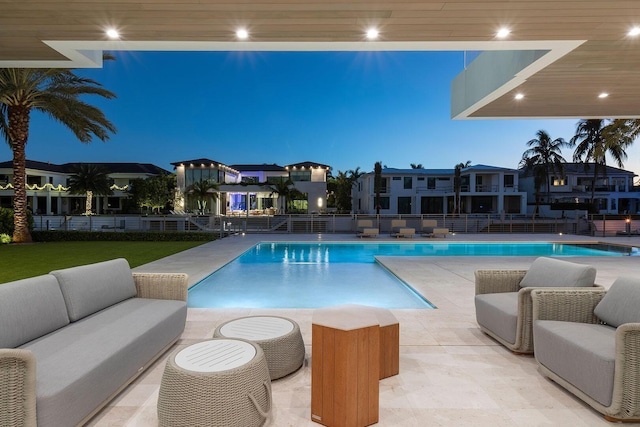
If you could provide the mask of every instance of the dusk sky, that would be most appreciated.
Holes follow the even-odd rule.
[[[427,168],[450,168],[461,162],[516,168],[528,141],[542,128],[554,138],[562,137],[568,140],[573,136],[577,119],[549,120],[451,120],[450,115],[450,82],[463,68],[463,52],[175,52],[116,52],[117,61],[106,61],[103,69],[78,70],[79,74],[93,78],[118,95],[117,99],[106,101],[96,98],[87,100],[102,109],[119,131],[105,143],[97,140],[85,146],[60,124],[39,113],[33,113],[27,150],[27,159],[55,163],[78,162],[131,162],[152,163],[171,171],[171,162],[201,158],[208,158],[228,165],[274,163],[282,165],[306,161],[330,165],[335,173],[359,167],[369,172],[378,160],[388,167],[409,168],[411,163],[421,163]],[[626,169],[640,173],[640,143],[628,150]],[[11,151],[5,143],[0,150],[0,161],[11,160]],[[564,158],[571,161],[573,149],[563,149]]]

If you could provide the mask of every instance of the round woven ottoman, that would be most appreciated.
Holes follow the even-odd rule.
[[[232,320],[219,325],[214,332],[214,337],[240,338],[254,342],[260,346],[264,352],[268,365],[271,381],[283,377],[295,371],[301,367],[304,361],[305,349],[299,326],[295,321],[287,318],[275,316],[250,316]]]
[[[262,349],[254,343],[248,341],[235,339],[213,339],[192,345],[171,354],[166,364],[161,383],[158,400],[158,417],[160,426],[191,426],[250,427],[263,425],[271,409],[271,386],[267,364]]]

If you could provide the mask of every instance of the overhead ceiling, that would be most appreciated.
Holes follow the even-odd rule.
[[[628,36],[629,29],[640,26],[640,0],[397,0],[391,1],[269,0],[14,0],[2,2],[0,17],[0,67],[100,67],[102,50],[116,49],[145,50],[507,50],[534,49],[550,53],[496,87],[485,88],[479,98],[469,102],[463,112],[453,112],[455,118],[583,117],[640,117],[640,36]],[[377,41],[366,41],[364,34],[369,27],[377,27],[381,33]],[[118,41],[109,40],[105,33],[106,28],[116,28],[122,36]],[[237,41],[235,33],[242,26],[251,34],[248,41]],[[512,30],[507,39],[496,39],[496,33],[503,26]],[[496,70],[485,68],[480,71],[489,79]],[[524,99],[514,100],[515,93],[523,93]],[[597,98],[603,92],[610,94],[605,98]],[[477,74],[474,81],[483,81]]]

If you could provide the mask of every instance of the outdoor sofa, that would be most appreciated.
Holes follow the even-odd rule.
[[[555,290],[539,289],[532,292],[533,305],[535,356],[542,373],[602,414],[610,421],[640,422],[640,278],[621,277],[614,282],[608,291],[580,292],[573,290]]]
[[[124,258],[56,271],[49,274],[0,285],[0,421],[1,426],[72,426],[83,424],[140,374],[181,336],[186,322],[187,275],[183,274],[155,274],[133,273]]]
[[[535,260],[528,270],[476,270],[475,275],[475,298],[476,318],[481,330],[515,353],[528,354],[534,352],[534,342],[532,328],[532,304],[531,293],[533,289],[541,287],[550,288],[580,287],[585,291],[603,288],[594,284],[596,271],[593,267],[552,258],[540,257]]]

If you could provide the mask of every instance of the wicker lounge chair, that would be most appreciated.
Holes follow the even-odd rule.
[[[475,275],[476,294],[475,298],[476,318],[481,330],[517,354],[533,353],[532,310],[531,290],[539,287],[552,288],[585,287],[584,292],[603,288],[594,284],[596,271],[593,267],[550,258],[541,257],[535,260],[529,270],[476,270]]]
[[[571,290],[553,290],[539,289],[532,292],[535,346],[535,355],[542,373],[602,414],[610,421],[640,422],[640,278],[618,278],[608,291],[582,292]]]

